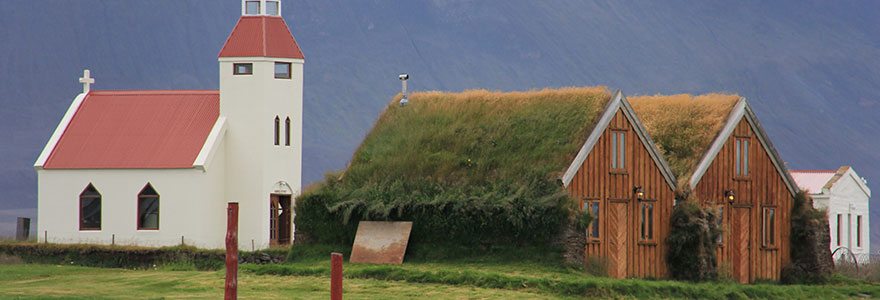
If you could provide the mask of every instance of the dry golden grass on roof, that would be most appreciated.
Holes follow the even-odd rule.
[[[731,110],[741,96],[733,94],[710,93],[696,96],[688,94],[644,96],[637,96],[628,98],[636,113],[653,140],[664,155],[671,168],[680,182],[687,182],[696,164],[724,124]]]

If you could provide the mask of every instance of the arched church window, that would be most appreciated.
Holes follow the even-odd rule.
[[[285,121],[285,144],[286,146],[290,146],[291,134],[291,122],[289,117],[287,117]]]
[[[279,144],[280,146],[280,119],[277,115],[274,121],[274,145],[278,146]]]
[[[150,183],[147,184],[138,195],[138,230],[159,230],[159,196]]]
[[[101,230],[101,195],[91,183],[80,193],[80,230]]]

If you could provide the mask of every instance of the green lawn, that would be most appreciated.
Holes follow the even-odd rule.
[[[838,280],[837,284],[821,286],[788,286],[772,284],[742,285],[734,283],[706,283],[696,284],[658,280],[616,280],[585,275],[576,270],[535,265],[529,263],[504,265],[489,263],[409,263],[399,266],[385,266],[345,263],[345,299],[573,299],[584,298],[649,299],[840,299],[880,297],[880,285],[857,281]],[[161,267],[157,270],[133,270],[33,264],[0,265],[0,299],[218,299],[223,295],[223,271],[174,271],[172,266]],[[329,269],[326,262],[309,261],[283,265],[242,265],[239,296],[244,299],[329,299]],[[289,274],[283,276],[269,274]]]
[[[220,299],[223,294],[224,272],[152,270],[143,271],[48,265],[0,265],[0,299]],[[437,284],[426,284],[364,279],[345,279],[345,299],[552,299],[552,296],[538,294],[533,291],[518,291]],[[241,299],[329,299],[329,277],[319,276],[290,276],[256,275],[243,271],[239,278],[239,295]]]

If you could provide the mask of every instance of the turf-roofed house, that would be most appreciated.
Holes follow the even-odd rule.
[[[332,177],[300,198],[297,204],[297,230],[319,240],[350,243],[358,220],[409,220],[414,222],[411,243],[457,243],[473,245],[559,243],[569,212],[585,209],[596,218],[577,236],[574,250],[582,263],[585,255],[609,257],[609,275],[616,277],[666,277],[663,243],[674,197],[675,178],[621,92],[611,94],[605,87],[594,87],[507,93],[470,90],[462,93],[427,92],[411,94],[408,105],[400,107],[395,100],[388,106],[353,157],[351,163],[341,176]],[[346,225],[341,227],[329,226],[340,222]]]
[[[702,206],[715,208],[720,216],[720,224],[725,230],[718,241],[717,256],[720,265],[728,267],[733,278],[743,282],[752,282],[756,279],[779,280],[782,268],[790,263],[790,251],[791,211],[795,195],[799,190],[747,101],[735,95],[709,94],[698,96],[683,95],[635,97],[629,100],[679,180],[678,187]]]

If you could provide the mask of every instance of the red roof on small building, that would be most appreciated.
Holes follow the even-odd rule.
[[[130,168],[134,169],[149,168],[191,168],[219,115],[219,92],[215,90],[156,90],[152,91],[90,91],[76,112],[44,165],[44,169],[111,169]]]
[[[217,57],[271,57],[304,59],[304,56],[289,29],[283,18],[275,16],[242,16],[238,22]]]

